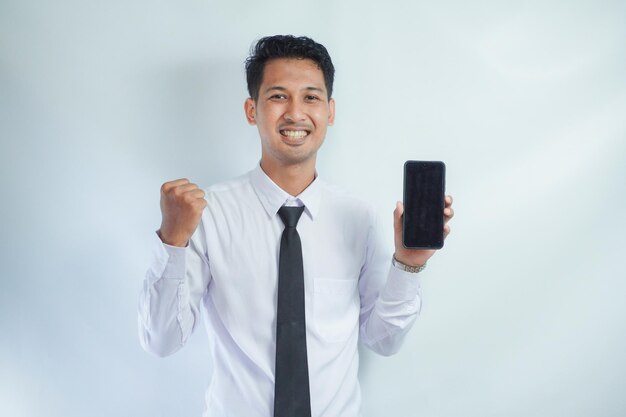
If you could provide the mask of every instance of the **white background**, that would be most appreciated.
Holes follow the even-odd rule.
[[[260,159],[257,131],[245,123],[243,105],[246,95],[243,62],[253,41],[267,34],[288,33],[310,36],[327,46],[336,66],[337,120],[320,152],[318,170],[326,178],[371,201],[379,210],[391,254],[391,212],[402,191],[402,163],[407,159],[444,160],[448,168],[447,191],[455,197],[456,216],[445,249],[431,260],[425,279],[423,313],[399,354],[388,359],[363,352],[362,377],[365,417],[626,416],[625,198],[626,162],[626,3],[618,1],[307,1],[56,1],[0,0],[0,416],[200,416],[211,365],[206,356],[206,336],[202,327],[181,352],[162,360],[141,351],[137,337],[136,302],[149,257],[149,237],[160,223],[159,186],[165,180],[186,176],[204,186],[247,172]]]

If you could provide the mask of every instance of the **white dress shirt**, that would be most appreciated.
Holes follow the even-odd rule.
[[[296,198],[279,188],[258,165],[254,170],[234,180],[205,189],[208,205],[203,213],[201,222],[186,248],[173,247],[162,243],[156,235],[153,262],[146,275],[139,303],[139,334],[143,348],[159,356],[171,355],[183,346],[203,316],[209,335],[209,350],[213,365],[213,373],[206,395],[206,417],[271,417],[273,412],[277,290],[279,245],[284,226],[277,213],[282,205],[305,205],[305,210],[297,226],[302,242],[305,296],[306,332],[312,417],[356,417],[360,415],[361,395],[357,377],[359,362],[357,340],[384,356],[395,353],[419,312],[421,306],[419,276],[392,267],[389,259],[380,259],[377,243],[374,212],[369,206],[317,178]]]

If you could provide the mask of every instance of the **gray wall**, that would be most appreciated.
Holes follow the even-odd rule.
[[[148,238],[160,223],[159,186],[165,180],[185,176],[205,186],[250,170],[260,157],[257,131],[245,123],[242,104],[246,96],[242,63],[253,40],[269,33],[306,34],[328,46],[336,64],[337,119],[319,156],[319,173],[369,200],[378,208],[391,254],[392,209],[401,196],[402,164],[405,159],[440,159],[448,163],[448,191],[456,197],[456,214],[445,250],[433,257],[425,277],[423,313],[399,355],[387,359],[363,352],[364,416],[484,417],[489,416],[626,416],[626,321],[624,264],[626,196],[626,4],[618,1],[439,1],[435,2],[291,1],[60,1],[0,0],[0,332],[0,416],[200,416],[211,365],[206,356],[206,335],[201,327],[184,350],[164,360],[141,351],[136,334],[136,302],[149,256]]]

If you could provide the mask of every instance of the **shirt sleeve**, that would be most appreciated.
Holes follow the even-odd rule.
[[[375,215],[371,212],[365,259],[359,280],[359,290],[361,299],[360,330],[361,342],[373,351],[386,356],[394,354],[399,350],[406,335],[415,321],[421,309],[421,288],[420,281],[423,273],[412,273],[401,270],[391,264],[391,260],[379,250],[379,240],[375,219]]]
[[[201,302],[210,282],[211,277],[204,236],[204,230],[201,223],[185,248],[165,245],[155,233],[153,241],[153,251],[151,264],[145,276],[139,299],[138,312],[138,326],[140,342],[145,350],[158,356],[163,357],[174,353],[184,345],[194,330],[199,320]]]

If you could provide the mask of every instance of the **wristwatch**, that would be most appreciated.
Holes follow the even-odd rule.
[[[426,268],[426,262],[422,265],[414,266],[409,266],[404,264],[400,262],[393,256],[392,259],[392,264],[397,268],[410,273],[418,273],[422,271]]]

